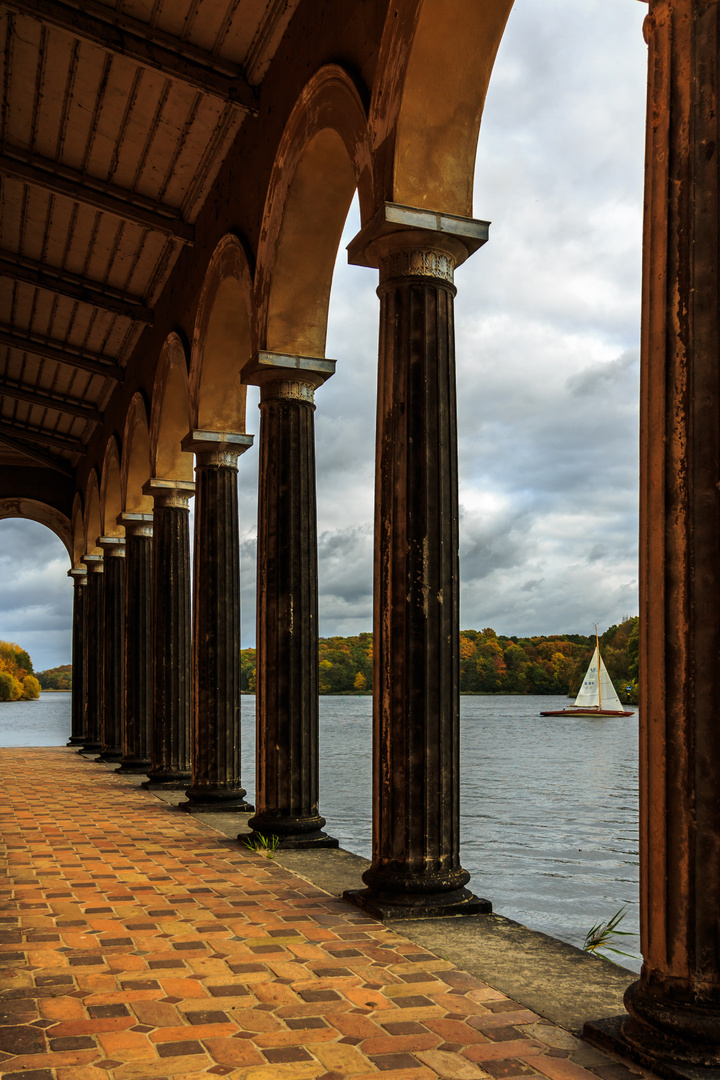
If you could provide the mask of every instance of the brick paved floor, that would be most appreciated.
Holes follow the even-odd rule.
[[[0,832],[6,848],[8,880],[0,883],[0,949],[3,979],[0,989],[0,1074],[7,1080],[190,1080],[205,1074],[251,1080],[369,1080],[461,1080],[486,1077],[539,1077],[545,1080],[628,1080],[642,1076],[576,1039],[472,977],[291,873],[68,749],[0,749]]]

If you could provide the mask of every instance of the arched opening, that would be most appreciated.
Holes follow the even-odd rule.
[[[135,394],[126,421],[124,436],[124,450],[122,468],[122,490],[123,508],[125,512],[152,513],[152,498],[143,494],[143,486],[150,477],[150,444],[146,408],[142,395]]]
[[[192,457],[181,450],[181,442],[191,429],[191,417],[186,358],[182,342],[177,334],[171,334],[163,347],[154,388],[151,419],[150,450],[153,476],[159,478],[193,481]]]
[[[124,537],[124,527],[118,522],[118,518],[122,511],[122,501],[120,458],[116,440],[112,437],[107,444],[103,466],[101,486],[101,507],[103,536]]]

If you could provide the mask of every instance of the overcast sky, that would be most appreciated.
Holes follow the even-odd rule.
[[[461,627],[491,627],[503,634],[589,633],[637,612],[637,434],[641,232],[646,50],[640,30],[647,6],[634,0],[518,0],[499,52],[481,127],[475,183],[475,216],[491,221],[490,242],[458,271],[456,311],[461,529]],[[375,271],[347,266],[343,248],[360,226],[353,206],[338,260],[331,302],[327,354],[338,361],[337,373],[316,395],[321,635],[352,634],[372,629],[372,510],[378,306]],[[69,662],[72,591],[65,548],[46,528],[29,522],[0,521],[0,638],[17,641],[30,652],[37,670]],[[240,494],[243,590],[243,646],[254,644],[254,572],[257,448],[241,457]],[[258,432],[257,392],[251,387],[247,430]]]

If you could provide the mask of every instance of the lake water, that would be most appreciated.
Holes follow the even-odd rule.
[[[623,904],[629,908],[621,928],[638,933],[637,720],[539,717],[540,709],[566,707],[568,699],[556,697],[462,697],[461,787],[462,865],[472,874],[471,889],[492,901],[496,912],[580,946],[593,923],[609,919]],[[321,813],[327,818],[327,829],[346,849],[371,857],[371,696],[320,698]],[[0,746],[63,745],[70,735],[70,694],[43,694],[38,701],[0,703]],[[244,784],[251,802],[254,796],[254,698],[246,696],[242,699]],[[626,966],[639,970],[638,937],[630,937],[620,947],[635,955],[635,960],[617,958]]]

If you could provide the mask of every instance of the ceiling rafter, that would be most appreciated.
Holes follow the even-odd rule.
[[[31,186],[41,188],[164,235],[188,245],[194,244],[194,227],[183,220],[178,211],[116,185],[109,184],[50,160],[32,154],[20,148],[0,143],[0,175],[21,181]]]
[[[152,324],[153,318],[152,311],[145,306],[142,299],[96,281],[25,258],[20,259],[9,252],[0,252],[0,277],[10,278],[91,306],[103,309],[137,322]]]
[[[257,114],[257,98],[239,66],[205,51],[93,0],[3,0],[4,6],[16,12],[28,15],[111,52],[125,57],[142,67],[159,72],[170,78],[235,106],[250,114]]]
[[[124,381],[124,371],[116,366],[114,362],[100,354],[77,350],[73,347],[54,339],[36,334],[26,335],[14,331],[11,327],[0,324],[0,346],[6,346],[43,359],[99,375],[104,378],[120,382]]]
[[[0,432],[4,431],[9,436],[33,442],[40,442],[52,448],[68,451],[82,456],[86,453],[86,445],[80,440],[71,436],[56,432],[48,432],[12,421],[4,419],[0,422]]]
[[[87,421],[98,423],[102,421],[102,413],[96,409],[85,405],[76,399],[70,399],[34,389],[0,378],[0,397],[4,396],[81,418]]]
[[[0,424],[0,442],[13,450],[57,471],[69,477],[74,477],[74,470],[66,459],[48,451],[44,451],[31,444],[6,433]]]

